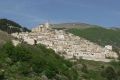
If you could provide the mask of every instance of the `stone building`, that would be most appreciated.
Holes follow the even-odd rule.
[[[34,44],[34,39],[36,39],[38,45],[40,43],[45,45],[49,48],[51,48],[56,51],[59,55],[63,56],[67,59],[71,59],[71,58],[75,57],[79,59],[81,57],[83,57],[85,59],[96,60],[96,59],[100,61],[104,60],[102,59],[111,58],[118,58],[117,53],[113,52],[112,50],[112,46],[108,45],[104,47],[102,47],[85,39],[74,35],[70,33],[66,33],[65,31],[61,30],[56,30],[49,28],[49,24],[47,22],[45,25],[41,25],[36,28],[34,28],[33,27],[32,32],[28,33],[22,33],[16,34],[18,33],[11,34],[15,37],[24,39],[25,42],[27,42],[32,45]]]

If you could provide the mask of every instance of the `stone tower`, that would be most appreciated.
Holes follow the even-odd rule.
[[[46,29],[47,28],[49,28],[49,23],[47,21],[45,24]]]

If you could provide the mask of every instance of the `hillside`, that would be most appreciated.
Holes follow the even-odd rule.
[[[79,59],[78,58],[76,62],[71,62],[67,60],[66,60],[58,55],[51,49],[46,48],[46,46],[40,44],[36,45],[29,45],[25,43],[20,44],[16,46],[15,46],[10,42],[9,41],[12,37],[5,32],[1,31],[0,32],[0,40],[2,44],[2,46],[0,43],[0,80],[120,80],[120,62],[117,62],[113,61],[108,63],[102,62],[91,61],[87,60]],[[115,43],[118,45],[113,45],[119,48],[119,30],[106,29],[98,27],[92,27],[94,28],[78,29],[69,29],[68,31],[76,35],[81,36],[85,38],[91,40],[89,41],[95,42],[100,41],[97,39],[100,39],[101,42],[97,44],[99,44],[103,46],[109,43],[106,41],[109,40],[111,41],[111,44]],[[102,30],[102,34],[101,32]]]
[[[81,59],[76,62],[70,62],[61,57],[55,53],[52,49],[47,49],[44,45],[40,45],[42,44],[32,46],[24,43],[25,44],[20,44],[17,46],[12,46],[14,45],[10,42],[5,43],[0,49],[0,80],[119,80],[120,78],[120,71],[119,66],[120,68],[119,62],[114,62],[114,61],[109,63],[99,62],[84,60]]]
[[[83,23],[62,23],[58,24],[51,24],[51,28],[52,27],[56,29],[70,29],[75,28],[80,29],[84,29],[92,27],[96,27],[96,25],[94,25]]]
[[[4,31],[8,33],[20,32],[23,31],[23,32],[30,31],[30,30],[24,27],[23,27],[19,24],[11,20],[5,19],[0,19],[0,30]]]
[[[101,27],[98,27],[94,28],[90,28],[82,30],[80,29],[73,29],[67,30],[70,32],[74,34],[85,38],[91,40],[95,42],[97,42],[102,45],[103,45],[103,46],[108,44],[113,45],[120,47],[120,44],[118,42],[120,41],[119,37],[120,39],[120,30],[106,29]]]
[[[108,45],[112,45],[113,46],[115,51],[116,51],[120,50],[120,42],[119,44],[120,40],[120,30],[119,29],[115,30],[117,29],[107,29],[100,27],[94,27],[94,28],[80,29],[71,29],[67,30],[68,32],[73,33],[73,34],[84,38],[91,41],[92,42],[94,42],[102,46]]]
[[[40,44],[36,45],[29,45],[25,43],[20,44],[17,46],[12,46],[14,45],[10,42],[4,43],[5,44],[0,47],[0,80],[119,80],[120,78],[120,71],[119,66],[120,68],[119,62],[114,62],[114,61],[109,63],[92,61],[80,59],[75,62],[71,62],[56,54],[52,49],[47,49],[46,46]],[[5,42],[11,39],[10,38],[6,32],[1,31],[1,35],[5,36],[5,38],[0,37],[0,40],[4,40]]]
[[[17,80],[41,80],[42,76],[44,78],[49,78],[51,80],[55,79],[56,80],[77,80],[78,76],[78,75],[75,69],[73,68],[72,67],[73,64],[70,62],[66,60],[65,60],[61,57],[56,54],[55,53],[52,49],[48,49],[43,45],[40,44],[36,46],[31,46],[27,44],[19,44],[19,45],[15,47],[11,42],[7,42],[1,49],[0,47],[0,80]],[[48,79],[44,79],[42,80],[46,80]]]
[[[8,34],[5,32],[0,30],[0,46],[6,42],[10,40],[11,40],[12,37]]]

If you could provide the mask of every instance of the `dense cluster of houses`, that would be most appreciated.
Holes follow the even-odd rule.
[[[117,53],[116,53],[112,51],[112,46],[108,45],[107,45],[104,47],[102,47],[96,44],[85,39],[74,35],[70,33],[66,32],[63,30],[58,30],[50,28],[48,23],[44,24],[46,25],[40,25],[37,27],[32,29],[32,32],[13,33],[12,35],[15,37],[19,38],[17,39],[21,39],[25,42],[27,42],[27,43],[32,45],[36,43],[37,44],[41,43],[42,44],[46,45],[48,49],[49,48],[52,48],[57,53],[62,56],[63,56],[67,59],[76,58],[78,59],[81,58],[94,60],[95,59],[100,59],[100,60],[108,58],[117,58],[117,56],[118,58]]]

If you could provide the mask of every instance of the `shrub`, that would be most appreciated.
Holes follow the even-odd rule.
[[[108,66],[107,69],[106,67],[104,71],[102,71],[101,75],[107,79],[108,80],[117,80],[117,75],[115,71],[112,67]]]
[[[84,64],[82,64],[82,66],[81,71],[85,73],[88,73],[88,70],[86,65]]]

